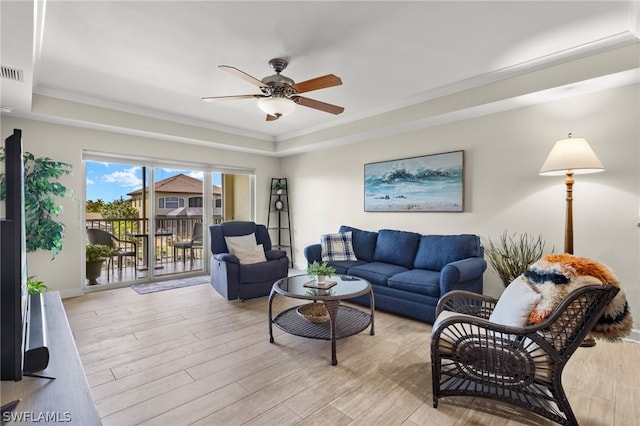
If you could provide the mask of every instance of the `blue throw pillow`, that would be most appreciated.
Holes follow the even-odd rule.
[[[417,233],[384,229],[379,231],[374,256],[374,261],[389,263],[406,267],[407,268],[412,268],[420,240],[421,235]]]
[[[357,259],[353,250],[352,241],[352,232],[346,232],[344,233],[337,233],[321,235],[321,257],[322,261],[356,261]]]

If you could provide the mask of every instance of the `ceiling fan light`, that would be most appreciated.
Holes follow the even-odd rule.
[[[270,97],[268,98],[262,98],[258,100],[258,104],[259,108],[267,114],[277,117],[282,116],[289,114],[294,111],[295,107],[295,103],[291,100],[287,98],[281,97]]]

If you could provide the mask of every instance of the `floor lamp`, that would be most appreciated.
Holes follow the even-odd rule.
[[[544,163],[540,171],[540,175],[551,176],[566,175],[566,214],[564,248],[565,253],[573,254],[573,211],[572,206],[573,198],[572,194],[574,181],[573,174],[581,174],[594,173],[604,171],[604,167],[591,148],[587,141],[582,138],[572,138],[570,132],[567,138],[556,142]],[[594,346],[595,342],[594,338],[588,334],[581,346]]]

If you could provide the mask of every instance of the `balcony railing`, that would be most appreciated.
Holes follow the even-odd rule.
[[[202,260],[204,249],[194,249],[194,262],[191,261],[191,252],[188,261],[180,257],[185,255],[186,250],[177,250],[174,257],[173,243],[192,240],[195,223],[203,222],[201,217],[169,218],[155,218],[155,258],[153,262],[148,262],[147,246],[149,242],[148,229],[149,219],[86,219],[86,228],[98,228],[108,232],[120,240],[136,242],[138,254],[134,257],[123,257],[123,265],[118,265],[113,274],[107,272],[108,262],[103,264],[103,273],[98,281],[102,283],[117,281],[123,281],[142,278],[152,263],[157,270],[156,275],[193,271],[202,268]],[[214,217],[212,223],[217,224],[223,221],[223,217]]]

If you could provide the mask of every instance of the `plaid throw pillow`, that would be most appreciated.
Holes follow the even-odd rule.
[[[354,252],[352,244],[352,232],[347,232],[343,233],[338,233],[321,235],[322,261],[356,261],[357,259]]]

